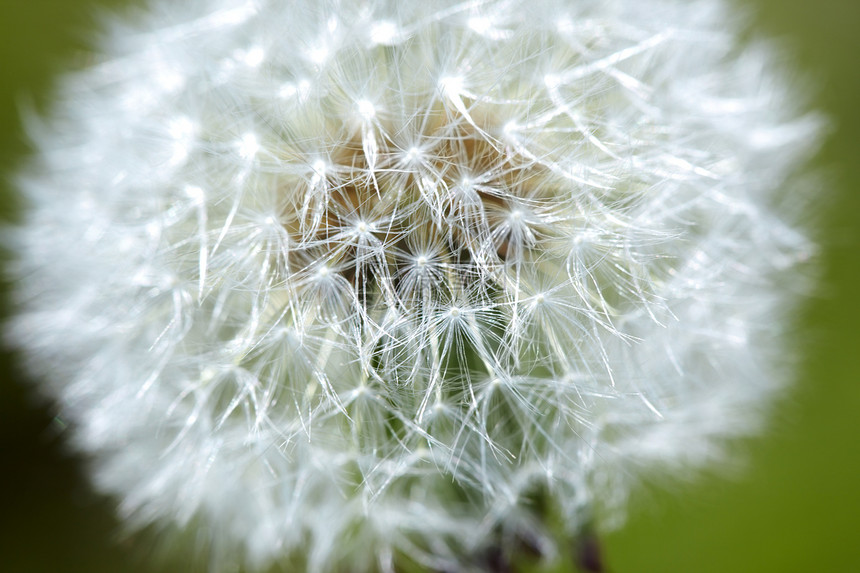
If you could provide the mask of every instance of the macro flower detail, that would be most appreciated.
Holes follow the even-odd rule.
[[[753,431],[770,396],[783,386],[778,341],[795,298],[790,286],[814,249],[796,224],[803,197],[791,191],[793,172],[812,149],[819,122],[797,111],[767,45],[738,44],[739,23],[718,0],[386,2],[382,1],[152,0],[134,23],[116,20],[93,66],[66,79],[52,117],[33,132],[39,152],[19,184],[28,206],[23,222],[8,233],[20,308],[7,333],[21,347],[73,429],[73,445],[92,458],[93,483],[118,499],[120,515],[132,525],[196,526],[210,542],[213,561],[259,568],[291,558],[308,571],[394,569],[401,557],[441,572],[479,568],[473,557],[489,544],[524,538],[548,558],[559,552],[544,506],[575,536],[595,511],[622,518],[624,501],[643,470],[681,476],[721,457],[726,439]]]

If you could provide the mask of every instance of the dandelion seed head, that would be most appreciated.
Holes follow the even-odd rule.
[[[794,301],[787,287],[813,251],[785,195],[818,136],[819,120],[800,114],[767,44],[737,48],[736,20],[721,0],[582,2],[297,2],[222,0],[175,2],[150,0],[151,17],[113,32],[97,65],[66,79],[49,126],[36,135],[38,154],[19,185],[30,206],[23,222],[8,233],[20,309],[9,330],[73,429],[73,445],[94,459],[93,483],[116,499],[127,523],[202,527],[218,560],[257,569],[290,558],[307,571],[392,569],[401,557],[437,570],[468,570],[484,546],[526,536],[552,555],[557,542],[533,500],[547,495],[571,536],[599,509],[621,520],[626,499],[643,469],[681,476],[722,458],[725,440],[755,430],[761,408],[784,382],[775,347]]]

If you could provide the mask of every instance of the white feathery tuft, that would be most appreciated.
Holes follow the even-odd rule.
[[[119,500],[119,513],[134,526],[192,522],[206,531],[217,554],[256,569],[298,554],[308,571],[391,569],[400,554],[436,570],[469,569],[470,556],[499,536],[526,536],[549,554],[554,543],[534,500],[547,499],[572,535],[585,524],[595,506],[620,508],[642,469],[683,475],[721,457],[725,439],[753,431],[769,398],[784,382],[777,343],[795,299],[790,284],[814,249],[782,206],[795,169],[812,150],[820,122],[797,112],[768,45],[738,45],[737,23],[720,0],[578,1],[531,0],[407,1],[150,0],[148,14],[135,23],[115,23],[98,63],[65,79],[53,117],[37,136],[38,155],[19,185],[28,207],[24,221],[8,234],[20,308],[9,330],[74,428],[73,444],[94,459],[94,482]]]

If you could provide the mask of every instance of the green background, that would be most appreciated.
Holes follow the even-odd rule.
[[[733,477],[707,477],[669,492],[655,484],[636,492],[627,526],[603,536],[604,551],[610,573],[792,572],[860,572],[860,312],[860,11],[860,0],[758,0],[744,5],[754,10],[756,32],[782,39],[814,95],[813,105],[830,115],[833,128],[815,164],[825,180],[819,201],[823,212],[823,281],[796,332],[805,347],[798,383],[777,409],[767,434],[745,444],[749,464]],[[77,462],[63,453],[61,434],[46,409],[37,404],[16,373],[15,357],[3,354],[0,361],[0,572],[106,572],[145,571],[150,541],[120,538],[110,505],[90,492]],[[27,151],[19,118],[20,109],[47,101],[53,76],[82,62],[83,49],[90,44],[96,5],[121,5],[122,0],[0,0],[0,175],[8,176]],[[14,204],[8,183],[3,184],[0,207],[8,215]],[[186,570],[182,563],[167,568]]]

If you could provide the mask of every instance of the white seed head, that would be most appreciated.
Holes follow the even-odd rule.
[[[419,1],[150,0],[152,17],[114,30],[96,66],[67,78],[48,128],[37,134],[38,155],[19,186],[29,206],[23,222],[5,236],[14,261],[19,311],[7,334],[21,347],[74,429],[74,445],[93,459],[96,486],[118,498],[120,514],[133,525],[194,523],[209,535],[217,557],[253,568],[297,558],[307,571],[391,569],[399,555],[440,570],[468,570],[482,545],[524,534],[550,554],[554,543],[533,500],[546,498],[573,534],[597,506],[619,511],[641,468],[679,475],[720,458],[725,439],[754,429],[760,408],[783,381],[774,346],[793,301],[783,280],[813,249],[783,209],[793,170],[809,153],[818,122],[798,115],[766,45],[737,46],[735,21],[720,0],[557,1],[553,0]]]

